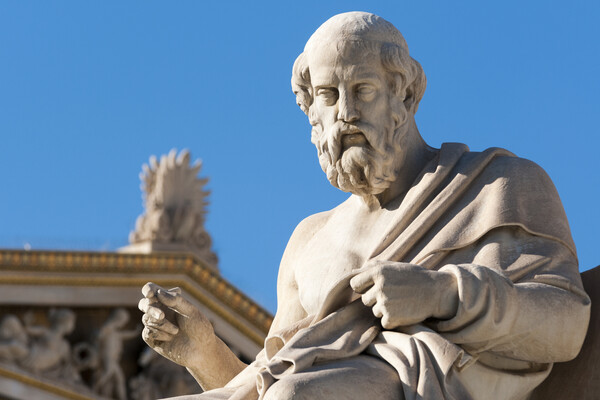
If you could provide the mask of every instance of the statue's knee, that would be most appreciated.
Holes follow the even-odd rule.
[[[264,397],[264,400],[302,400],[315,399],[309,393],[307,382],[301,382],[295,379],[284,379],[276,381],[267,391]]]

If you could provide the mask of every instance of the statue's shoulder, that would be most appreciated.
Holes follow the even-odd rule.
[[[480,152],[467,151],[463,156],[460,162],[465,164],[475,159],[485,160],[486,165],[483,173],[489,177],[494,176],[500,178],[505,178],[516,183],[520,183],[524,184],[535,181],[537,183],[552,183],[544,169],[534,162],[528,159],[519,157],[505,149],[497,147],[492,147]]]
[[[289,240],[281,262],[281,268],[284,270],[288,270],[287,265],[292,265],[292,263],[287,262],[294,259],[298,251],[300,251],[304,246],[327,222],[332,214],[332,210],[321,212],[304,218],[295,228]]]
[[[292,238],[304,237],[311,237],[319,230],[324,226],[333,214],[335,210],[328,210],[311,215],[305,218],[299,223],[295,229]]]
[[[558,195],[551,179],[544,169],[535,162],[528,159],[519,157],[511,154],[510,156],[506,155],[496,157],[493,163],[498,170],[514,185],[524,190],[538,190],[554,196]]]
[[[332,209],[311,215],[305,218],[298,224],[293,233],[289,243],[294,242],[307,240],[311,238],[329,222],[336,214],[346,211],[352,201],[354,196],[350,196],[348,199]]]
[[[494,162],[506,168],[511,172],[516,170],[517,171],[529,171],[533,173],[545,172],[543,170],[537,163],[528,159],[520,157],[507,150],[502,148],[495,147],[485,150],[491,152],[496,152],[497,156],[494,158]]]

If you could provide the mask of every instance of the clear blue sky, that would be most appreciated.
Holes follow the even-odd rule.
[[[331,208],[347,196],[331,187],[318,166],[316,152],[309,141],[310,128],[290,89],[291,65],[313,31],[329,17],[342,11],[369,10],[391,21],[403,32],[412,54],[423,66],[428,78],[428,88],[417,115],[418,126],[427,142],[436,147],[447,141],[465,142],[475,151],[498,145],[537,162],[549,173],[561,194],[584,270],[599,264],[600,182],[598,171],[600,90],[600,4],[596,1],[436,1],[306,1],[302,2],[106,1],[5,1],[0,2],[0,184],[0,247],[21,248],[28,242],[34,248],[112,250],[127,244],[127,237],[142,209],[138,174],[150,155],[167,153],[171,148],[187,148],[205,163],[202,174],[210,178],[211,202],[207,223],[224,276],[270,310],[276,310],[275,287],[278,262],[293,228],[304,216]]]

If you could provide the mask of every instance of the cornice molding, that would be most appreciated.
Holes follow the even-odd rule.
[[[47,379],[32,375],[28,372],[0,363],[0,378],[5,378],[11,381],[15,381],[27,386],[38,389],[43,393],[45,392],[53,394],[64,399],[77,400],[93,400],[104,399],[106,398],[94,394],[84,387],[69,387],[64,385],[64,383],[57,384],[57,383]],[[90,392],[87,394],[83,393],[85,392]]]
[[[160,283],[181,287],[255,342],[262,346],[265,337],[248,328],[241,318],[266,335],[273,320],[273,316],[196,257],[190,254],[173,253],[135,254],[104,252],[74,251],[33,251],[0,249],[0,284],[17,285],[21,284],[36,285],[105,286],[141,286],[146,283],[144,275],[164,276]],[[194,285],[176,277],[184,275],[218,300],[212,300]]]

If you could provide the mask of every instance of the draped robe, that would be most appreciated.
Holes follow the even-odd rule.
[[[349,286],[350,279],[369,265],[341,277],[327,292],[318,312],[279,332],[271,332],[255,362],[223,388],[207,392],[198,397],[204,399],[261,399],[277,380],[320,364],[367,354],[384,360],[398,372],[405,399],[526,399],[550,372],[553,362],[569,360],[576,355],[585,336],[589,315],[589,299],[583,290],[578,271],[576,253],[564,211],[552,182],[541,168],[502,149],[493,148],[482,152],[469,152],[465,144],[443,144],[437,157],[426,166],[400,204],[391,214],[386,230],[371,233],[380,237],[369,260],[409,262],[431,270],[451,272],[457,279],[459,300],[456,314],[448,320],[430,319],[414,325],[385,331],[369,308],[364,306]]]

